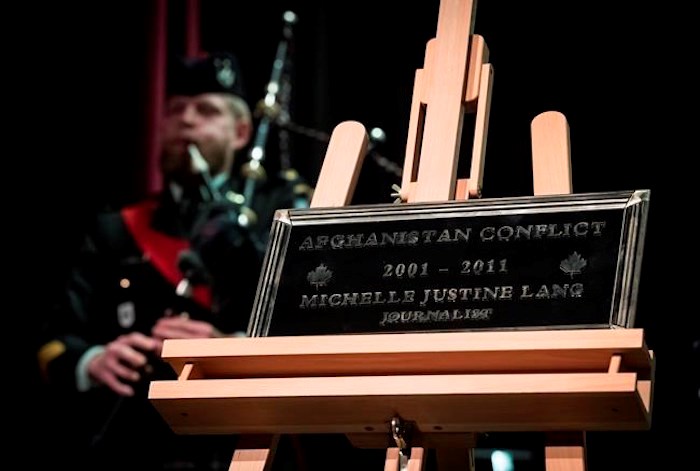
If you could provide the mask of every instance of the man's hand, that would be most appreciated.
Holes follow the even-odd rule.
[[[119,337],[105,346],[105,351],[94,357],[88,365],[88,373],[93,381],[105,385],[118,394],[124,396],[134,396],[134,389],[132,384],[140,380],[141,376],[140,370],[148,363],[147,353],[160,351],[162,347],[162,341],[147,336],[137,332],[133,332]]]
[[[205,321],[193,320],[186,316],[168,316],[159,319],[151,331],[153,337],[159,341],[159,349],[155,352],[159,356],[161,355],[162,343],[165,339],[179,339],[220,337],[224,336],[213,325]]]

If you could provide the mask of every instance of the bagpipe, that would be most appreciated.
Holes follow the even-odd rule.
[[[297,15],[289,10],[283,13],[282,37],[278,44],[269,81],[266,86],[265,95],[255,107],[254,116],[259,119],[247,156],[247,161],[240,166],[240,176],[243,182],[240,192],[223,192],[213,184],[208,163],[195,144],[190,144],[187,149],[190,158],[192,173],[200,178],[201,211],[193,225],[190,238],[191,248],[181,253],[178,262],[183,278],[176,290],[179,296],[190,297],[194,286],[216,284],[222,270],[221,254],[233,250],[241,250],[247,244],[260,255],[265,251],[265,238],[254,236],[269,227],[268,220],[262,220],[255,208],[260,189],[269,178],[265,165],[270,139],[276,127],[279,144],[279,181],[287,184],[292,194],[293,208],[309,207],[312,189],[292,166],[287,131],[280,123],[290,121],[291,76],[289,72],[292,66],[290,49],[293,38],[293,27],[297,21]]]
[[[278,158],[274,163],[277,180],[282,181],[292,194],[290,208],[309,208],[313,189],[294,167],[290,142],[293,134],[326,144],[330,141],[331,134],[301,125],[292,120],[290,108],[293,84],[294,27],[298,22],[298,17],[293,11],[285,11],[282,16],[282,31],[263,98],[256,103],[253,114],[258,121],[245,163],[240,166],[240,176],[243,181],[242,190],[234,195],[222,193],[213,185],[207,162],[193,143],[188,148],[193,172],[200,176],[203,209],[192,235],[192,250],[181,254],[179,264],[183,279],[182,293],[187,293],[193,284],[210,284],[216,281],[218,269],[212,267],[222,264],[218,254],[230,247],[240,247],[252,239],[258,254],[264,254],[266,239],[262,237],[253,237],[256,230],[268,228],[270,221],[258,214],[255,208],[260,190],[270,176],[266,167],[272,136],[276,137],[275,148]],[[396,177],[401,178],[402,168],[391,160],[379,154],[378,147],[387,139],[383,129],[375,127],[369,130],[369,142],[367,154],[382,169]]]

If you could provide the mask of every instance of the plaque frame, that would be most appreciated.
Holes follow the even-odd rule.
[[[326,229],[336,224],[377,223],[431,219],[442,220],[491,216],[500,217],[527,215],[565,214],[591,211],[620,210],[622,219],[620,230],[608,322],[588,322],[577,324],[548,324],[545,329],[578,328],[628,328],[634,325],[641,267],[648,214],[649,189],[624,191],[485,199],[431,203],[414,203],[378,205],[362,205],[339,208],[331,207],[280,210],[276,213],[270,234],[270,239],[259,280],[257,293],[247,334],[254,337],[269,336],[276,311],[275,305],[286,267],[289,244],[295,228],[315,228]],[[501,325],[493,327],[470,327],[446,329],[459,331],[480,330],[520,330],[543,329],[540,325]],[[307,329],[303,329],[298,333],[286,332],[272,335],[314,335]],[[441,331],[445,329],[413,329],[420,332]]]

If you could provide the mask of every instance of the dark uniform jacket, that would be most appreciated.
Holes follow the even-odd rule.
[[[216,440],[189,437],[189,442],[201,440],[202,445],[178,444],[188,438],[175,436],[147,399],[148,380],[174,378],[174,372],[157,358],[153,358],[147,374],[137,386],[137,395],[131,398],[119,397],[105,387],[94,387],[87,392],[78,392],[76,388],[76,366],[82,355],[91,347],[106,344],[120,335],[135,331],[149,334],[156,321],[167,313],[188,313],[191,317],[208,321],[224,333],[243,332],[247,330],[270,225],[276,209],[300,206],[303,183],[294,174],[291,178],[271,181],[258,188],[252,205],[259,222],[250,228],[238,225],[239,208],[228,197],[242,192],[243,181],[231,179],[217,190],[225,197],[223,203],[202,203],[198,196],[185,195],[178,203],[167,190],[155,198],[115,211],[99,213],[87,234],[66,286],[65,294],[46,323],[43,346],[39,352],[40,365],[64,415],[64,430],[79,434],[71,443],[86,445],[76,449],[76,461],[93,460],[86,468],[99,465],[100,469],[140,469],[162,469],[165,463],[174,460],[207,462],[200,469],[227,469],[230,455],[220,457],[224,463],[215,464]],[[195,282],[193,296],[177,295],[176,284],[183,279],[186,270]],[[232,437],[218,437],[219,442]]]

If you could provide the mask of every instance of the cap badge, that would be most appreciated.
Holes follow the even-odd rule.
[[[216,76],[217,80],[223,87],[228,88],[232,87],[236,79],[236,74],[233,69],[232,64],[230,59],[225,58],[223,59],[217,59],[213,62],[216,68]]]

